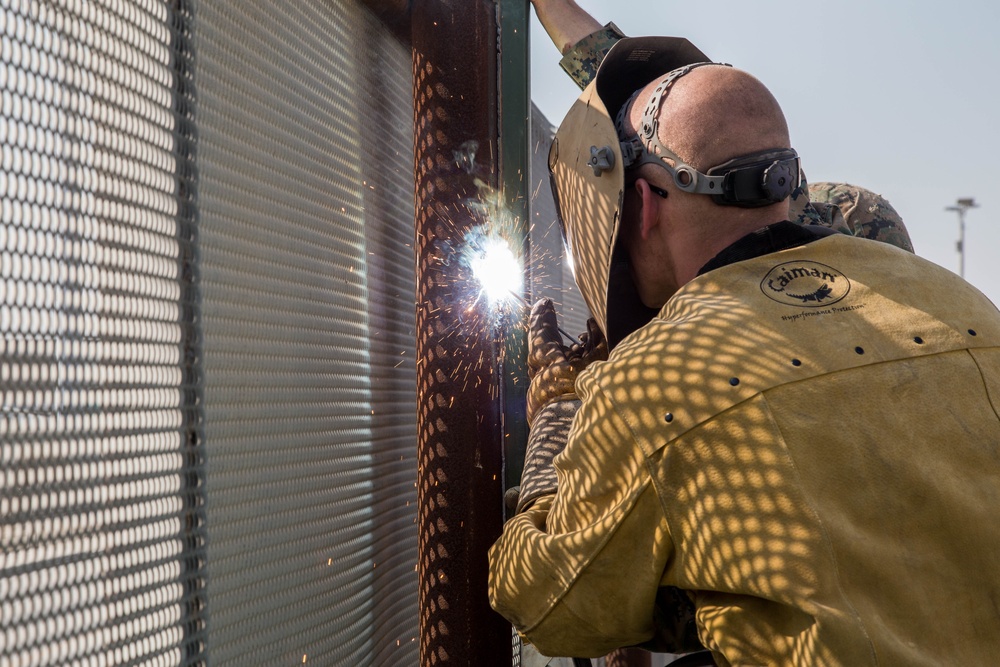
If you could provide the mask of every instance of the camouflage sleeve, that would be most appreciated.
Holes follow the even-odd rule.
[[[818,225],[832,228],[842,233],[851,234],[843,220],[837,220],[831,215],[824,215],[825,211],[821,213],[810,200],[809,185],[804,170],[800,170],[800,184],[792,193],[790,197],[790,205],[789,220],[800,225]]]
[[[889,202],[882,196],[872,191],[851,184],[822,182],[808,185],[809,199],[813,207],[821,211],[828,211],[831,219],[839,217],[846,228],[846,233],[856,236],[887,243],[914,253],[913,245],[903,220]]]
[[[577,42],[561,61],[560,65],[582,90],[596,77],[597,70],[604,58],[613,46],[621,39],[626,36],[613,22],[608,25]]]

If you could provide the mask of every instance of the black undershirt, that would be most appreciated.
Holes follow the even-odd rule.
[[[805,245],[821,238],[839,233],[831,229],[814,225],[800,225],[787,221],[783,221],[765,227],[746,235],[724,249],[701,268],[697,275],[700,276],[710,271],[741,261],[747,260],[794,247]]]

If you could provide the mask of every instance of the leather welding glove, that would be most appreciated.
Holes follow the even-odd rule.
[[[543,407],[554,401],[576,399],[575,382],[580,372],[594,361],[602,361],[608,359],[608,347],[604,335],[593,318],[587,320],[587,332],[580,335],[579,340],[568,347],[563,345],[553,302],[548,299],[541,299],[532,308],[529,321],[527,362],[530,385],[527,394],[527,418],[529,426],[533,426],[536,416]]]
[[[608,348],[604,335],[593,319],[587,321],[588,331],[580,336],[579,341],[568,346],[562,344],[553,301],[544,298],[533,306],[529,320],[528,343],[528,371],[530,383],[527,395],[527,417],[530,430],[520,488],[515,504],[511,494],[507,503],[515,505],[515,512],[519,513],[540,497],[555,493],[557,486],[556,476],[552,460],[565,446],[572,421],[580,405],[575,388],[576,378],[582,370],[595,361],[607,360]]]

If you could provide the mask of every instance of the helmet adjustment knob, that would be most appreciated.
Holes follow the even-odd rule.
[[[615,156],[611,148],[607,146],[600,148],[596,146],[592,146],[590,150],[591,156],[588,166],[592,167],[595,176],[599,177],[605,172],[610,171],[614,168],[615,162]]]
[[[793,167],[797,165],[796,160],[776,160],[764,170],[762,177],[762,188],[766,196],[773,202],[780,202],[788,197],[798,184],[795,178]]]

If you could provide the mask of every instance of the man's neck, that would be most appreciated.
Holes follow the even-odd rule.
[[[702,275],[712,270],[738,262],[806,244],[838,232],[823,227],[798,225],[790,222],[784,221],[761,228],[742,237],[726,247],[700,268],[697,275]]]

